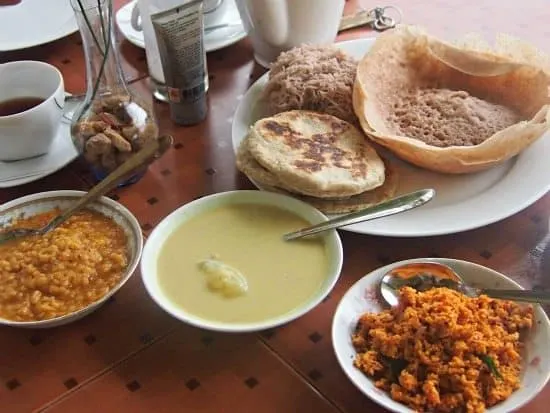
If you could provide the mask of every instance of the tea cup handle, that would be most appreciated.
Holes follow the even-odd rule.
[[[68,123],[72,122],[72,119],[75,114],[75,112],[84,101],[86,94],[72,94],[68,92],[64,92],[64,95],[61,99],[55,98],[55,103],[58,109],[62,111],[62,122]]]
[[[139,3],[135,2],[132,9],[131,18],[131,25],[135,31],[142,31],[142,24],[138,4]]]

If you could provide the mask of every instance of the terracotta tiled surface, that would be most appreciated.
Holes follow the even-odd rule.
[[[342,232],[345,254],[345,263],[341,278],[330,296],[309,314],[286,326],[259,334],[241,335],[214,334],[185,326],[166,315],[150,300],[144,289],[138,272],[112,300],[95,313],[74,324],[52,330],[25,330],[0,328],[0,412],[13,413],[37,411],[54,412],[292,412],[383,412],[347,381],[333,355],[330,336],[332,314],[343,293],[361,276],[379,266],[401,259],[426,256],[441,256],[470,260],[507,273],[526,287],[549,288],[550,261],[549,232],[550,199],[548,195],[519,214],[485,228],[461,234],[424,239],[389,239]],[[111,194],[137,216],[146,235],[165,216],[180,205],[207,194],[239,188],[252,188],[251,184],[235,171],[230,129],[233,112],[244,92],[265,71],[252,61],[252,50],[246,38],[233,46],[207,55],[210,74],[209,115],[206,121],[196,127],[179,127],[170,122],[166,105],[154,102],[155,111],[163,131],[174,136],[176,144],[137,184]],[[550,6],[546,0],[453,2],[418,0],[397,0],[391,3],[403,9],[404,22],[422,24],[435,34],[451,39],[474,30],[490,36],[505,31],[523,37],[550,52]],[[79,36],[75,35],[41,47],[0,55],[0,62],[18,59],[38,59],[52,63],[62,69],[69,92],[81,92],[84,84],[84,65]],[[85,166],[78,160],[59,172],[36,182],[0,192],[0,203],[26,194],[53,189],[88,189],[93,182]],[[144,52],[125,41],[120,41],[124,70],[135,92],[145,99],[149,97],[147,71]],[[520,411],[528,413],[541,412],[550,401],[550,388],[546,388],[533,402]],[[361,29],[341,34],[341,40],[376,35],[372,31]],[[349,0],[345,12],[352,12],[357,6],[372,7],[374,2]],[[118,8],[124,0],[115,2]]]

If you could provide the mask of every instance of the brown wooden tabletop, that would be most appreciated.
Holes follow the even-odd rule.
[[[285,326],[258,334],[229,335],[209,332],[184,325],[169,316],[153,303],[145,291],[138,273],[103,307],[88,317],[67,326],[45,330],[29,330],[0,327],[0,412],[171,412],[380,412],[385,411],[364,396],[347,380],[334,358],[329,331],[334,310],[343,293],[360,277],[381,265],[407,258],[437,256],[469,260],[506,273],[526,287],[550,288],[550,237],[549,230],[550,194],[528,208],[505,220],[481,229],[459,234],[421,239],[394,239],[341,232],[345,254],[345,262],[341,278],[328,298],[310,313]],[[210,75],[209,116],[202,124],[192,127],[180,127],[171,123],[166,104],[154,103],[161,130],[174,135],[175,145],[139,182],[112,195],[136,215],[146,236],[166,214],[203,194],[254,187],[236,172],[230,133],[231,120],[239,99],[264,70],[253,62],[250,43],[245,39],[229,47],[207,54]],[[502,31],[519,36],[550,52],[550,8],[548,0],[503,1],[499,0],[456,1],[394,0],[390,3],[402,9],[405,23],[423,25],[435,34],[449,39],[474,31],[490,36]],[[67,90],[74,93],[83,92],[85,75],[81,39],[77,33],[53,43],[34,48],[0,55],[0,62],[23,59],[43,60],[56,65],[63,72]],[[31,193],[59,189],[89,189],[93,182],[86,167],[78,160],[56,173],[31,184],[0,190],[0,203]],[[120,44],[124,71],[135,92],[144,97],[150,96],[144,51],[122,40]],[[550,389],[548,385],[539,396],[520,411],[530,413],[543,411],[550,401]],[[368,29],[357,29],[340,35],[340,40],[377,35]],[[351,0],[346,4],[346,14],[356,9],[359,2]],[[378,5],[364,0],[360,4],[366,8]],[[115,1],[117,8],[127,1]]]

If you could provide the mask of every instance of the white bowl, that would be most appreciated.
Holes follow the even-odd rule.
[[[143,236],[138,222],[129,210],[120,204],[106,197],[102,197],[87,207],[114,220],[124,231],[128,239],[127,248],[129,252],[129,264],[119,283],[100,299],[77,311],[51,319],[36,321],[13,321],[0,318],[0,324],[19,327],[38,328],[54,327],[75,321],[91,313],[101,306],[110,297],[116,293],[128,280],[134,272],[140,259],[143,246]],[[45,212],[57,207],[64,209],[81,197],[87,192],[70,190],[60,190],[33,194],[10,201],[0,206],[0,228],[8,226],[13,219],[22,216],[30,216]]]
[[[159,287],[157,271],[157,262],[159,254],[165,242],[175,229],[191,218],[208,210],[224,205],[243,203],[274,206],[291,212],[313,224],[328,220],[323,214],[306,203],[287,196],[268,192],[252,190],[244,190],[218,193],[195,200],[179,208],[163,219],[150,235],[145,245],[141,265],[141,272],[146,289],[155,302],[168,313],[179,320],[198,327],[210,330],[229,332],[244,332],[257,331],[275,327],[293,320],[305,314],[321,302],[331,290],[339,277],[343,260],[342,245],[339,236],[335,230],[326,231],[325,239],[329,261],[329,266],[325,281],[319,290],[311,299],[292,311],[281,316],[252,323],[232,323],[218,322],[202,318],[180,308],[169,300]]]
[[[511,289],[523,289],[520,285],[498,272],[474,263],[451,259],[421,258],[397,262],[378,269],[368,274],[355,283],[342,298],[336,310],[332,325],[332,343],[338,362],[347,376],[358,389],[375,402],[393,412],[415,412],[403,404],[393,400],[387,393],[375,387],[373,381],[352,365],[356,353],[350,339],[359,317],[366,312],[379,312],[383,309],[375,296],[381,278],[392,268],[409,263],[425,261],[433,261],[448,265],[456,271],[467,283],[477,287]],[[550,377],[550,350],[548,346],[550,342],[550,322],[544,311],[539,305],[534,305],[534,325],[525,342],[524,363],[521,382],[522,387],[513,393],[508,399],[486,410],[491,413],[507,413],[518,409],[534,398],[544,388]]]

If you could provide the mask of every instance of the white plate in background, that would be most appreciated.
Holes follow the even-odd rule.
[[[56,40],[76,32],[78,28],[70,0],[23,0],[18,4],[11,6],[0,6],[0,52],[12,51],[40,45]]]

